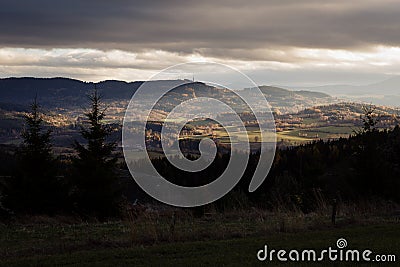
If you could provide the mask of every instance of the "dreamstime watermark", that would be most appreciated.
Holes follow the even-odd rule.
[[[289,261],[294,262],[315,262],[330,261],[334,262],[338,261],[353,262],[396,262],[396,256],[392,254],[375,254],[369,249],[362,250],[354,249],[346,249],[347,245],[347,240],[343,238],[339,238],[336,243],[336,247],[330,247],[319,251],[311,249],[299,250],[294,249],[289,251],[281,249],[282,250],[269,249],[267,244],[263,249],[259,250],[257,254],[257,259],[260,261],[266,261],[271,262],[276,261],[285,262]]]
[[[194,62],[175,65],[163,70],[141,85],[134,94],[129,104],[124,118],[122,134],[122,141],[124,156],[130,172],[134,179],[141,188],[155,199],[171,205],[183,207],[193,207],[207,204],[220,198],[229,192],[239,181],[244,173],[252,150],[251,143],[247,128],[250,123],[257,128],[257,143],[259,147],[260,154],[258,163],[249,186],[249,192],[256,190],[265,179],[271,167],[275,152],[276,141],[274,117],[266,98],[256,84],[248,77],[239,71],[223,64],[204,62]],[[211,119],[224,128],[230,143],[230,159],[226,168],[220,177],[208,184],[196,187],[186,187],[174,184],[170,182],[157,172],[153,165],[149,156],[149,149],[160,150],[169,162],[177,168],[187,172],[190,180],[190,173],[201,171],[208,167],[216,157],[218,147],[215,143],[220,139],[212,134],[200,138],[199,147],[200,157],[195,160],[189,160],[181,152],[179,138],[182,131],[187,123],[196,119]],[[153,129],[148,129],[151,122],[156,122],[162,125],[161,133],[154,137],[148,137]],[[132,164],[139,158],[141,164]],[[251,118],[242,119],[247,116]]]

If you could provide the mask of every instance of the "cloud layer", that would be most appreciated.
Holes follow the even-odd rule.
[[[74,0],[64,1],[42,0],[20,2],[2,0],[0,12],[0,66],[4,75],[30,70],[34,67],[41,67],[36,73],[53,73],[58,66],[61,75],[70,73],[84,77],[93,75],[93,68],[99,69],[97,76],[92,79],[111,76],[111,70],[135,69],[141,75],[177,63],[189,60],[206,59],[237,65],[246,70],[282,70],[326,68],[346,70],[351,68],[361,72],[375,72],[379,69],[381,74],[396,74],[399,64],[398,59],[400,43],[400,6],[397,1],[388,0],[378,1],[364,0],[327,2],[314,0],[298,1],[261,0],[245,1],[233,0],[209,1],[152,1],[96,0],[82,1]],[[120,78],[125,75],[116,75]]]
[[[400,46],[400,6],[397,1],[366,1],[362,0],[350,1],[333,1],[329,3],[318,1],[233,1],[229,0],[215,1],[121,1],[94,0],[88,1],[73,0],[65,1],[41,0],[21,2],[4,0],[0,12],[0,31],[2,36],[0,43],[4,46],[33,47],[77,47],[130,50],[145,49],[154,49],[190,53],[204,49],[249,49],[287,46],[292,47],[325,48],[361,48],[377,45]]]

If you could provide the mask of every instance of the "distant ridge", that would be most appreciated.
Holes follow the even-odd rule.
[[[123,99],[130,98],[144,81],[138,81],[130,82],[115,80],[108,80],[95,83],[93,82],[86,82],[75,79],[58,77],[52,78],[41,78],[25,77],[17,78],[14,77],[10,78],[0,78],[0,94],[1,102],[16,101],[22,101],[31,100],[37,94],[39,98],[46,98],[51,97],[55,98],[76,97],[85,95],[96,86],[101,90],[105,98],[112,98]],[[261,86],[259,87],[264,94],[276,97],[290,95],[294,93],[299,95],[317,97],[330,97],[327,94],[302,90],[300,91],[292,91],[276,87],[268,86]],[[150,81],[157,87],[158,83],[164,86],[172,85],[180,80],[168,80],[166,81]]]
[[[142,82],[136,82],[128,83],[120,81],[105,81],[97,83],[80,81],[75,79],[65,78],[38,78],[27,77],[23,78],[6,78],[0,79],[0,97],[2,102],[12,102],[19,101],[23,102],[30,101],[37,95],[39,100],[46,100],[51,97],[55,101],[67,98],[75,98],[84,96],[92,90],[93,90],[95,83],[100,90],[104,91],[104,97],[116,96],[119,97],[128,97],[133,94],[135,90],[139,87]],[[113,92],[108,92],[110,88],[113,88]]]
[[[295,95],[299,95],[305,97],[322,98],[329,97],[331,96],[325,93],[303,90],[298,90],[294,91],[274,86],[259,86],[260,90],[266,95],[277,97],[276,96],[286,97]]]
[[[23,78],[6,78],[0,79],[0,103],[18,104],[24,106],[32,102],[36,95],[39,102],[44,107],[51,108],[70,109],[76,107],[81,107],[86,105],[88,100],[86,96],[94,89],[95,85],[99,89],[101,94],[106,101],[128,101],[144,82],[140,81],[129,82],[116,80],[108,80],[95,83],[82,81],[68,78],[40,78],[27,77]],[[200,82],[194,82],[187,80],[159,80],[159,81],[149,81],[149,87],[145,88],[145,94],[149,96],[160,90],[175,88],[158,106],[161,109],[169,109],[179,103],[192,97],[206,97],[226,99],[233,101],[231,104],[241,105],[237,99],[233,97],[234,93]],[[322,93],[303,90],[293,91],[272,86],[261,86],[259,87],[271,105],[278,108],[283,112],[288,112],[294,108],[299,109],[319,104],[330,103],[332,99],[329,95]],[[244,93],[252,94],[251,89],[243,89]]]

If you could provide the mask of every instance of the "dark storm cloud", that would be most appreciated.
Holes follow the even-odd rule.
[[[26,1],[7,1],[1,1],[0,18],[0,46],[17,47],[35,47],[48,48],[61,47],[76,48],[119,49],[131,51],[138,51],[148,49],[157,49],[185,54],[194,52],[219,57],[233,57],[251,59],[257,58],[259,54],[246,51],[257,49],[278,49],[287,47],[365,49],[378,44],[394,46],[400,46],[400,5],[395,1],[334,1],[330,4],[323,1],[217,1],[200,1],[196,0],[186,1],[106,1],[102,0],[90,1],[75,0],[63,1],[46,0]],[[266,53],[264,56],[273,60],[277,55]]]

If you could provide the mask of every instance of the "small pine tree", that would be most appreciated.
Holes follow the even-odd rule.
[[[31,112],[25,116],[26,129],[22,133],[23,142],[16,154],[17,162],[17,168],[16,173],[10,184],[6,202],[13,210],[31,213],[53,213],[59,210],[60,206],[61,188],[61,183],[57,178],[56,161],[52,153],[51,134],[51,130],[44,130],[42,115],[39,111],[40,107],[35,99],[31,106]]]
[[[42,158],[47,160],[52,158],[51,151],[52,146],[50,140],[51,134],[51,130],[43,131],[43,120],[41,115],[39,111],[39,106],[35,97],[34,101],[31,105],[31,112],[25,116],[25,121],[27,128],[22,132],[22,136],[24,140],[22,148],[27,154],[35,154]]]
[[[380,183],[382,171],[381,172],[380,166],[382,166],[381,159],[382,158],[380,145],[382,145],[381,135],[377,128],[377,125],[379,121],[375,115],[375,107],[371,106],[364,106],[363,111],[364,113],[362,117],[363,127],[357,134],[358,138],[355,142],[354,151],[354,167],[356,171],[355,180],[360,182],[355,185],[365,196],[369,196],[374,193],[375,190],[380,187]]]
[[[106,138],[110,135],[111,129],[102,122],[105,117],[105,110],[100,111],[101,97],[95,87],[93,94],[89,96],[91,103],[91,110],[85,114],[88,120],[88,128],[82,127],[81,132],[82,137],[85,139],[87,144],[82,144],[76,141],[74,145],[78,155],[73,161],[74,167],[74,174],[73,178],[75,186],[72,194],[75,204],[77,210],[86,215],[104,218],[117,215],[119,211],[119,207],[121,200],[121,192],[116,171],[117,158],[112,154],[116,146],[116,142],[107,142]]]
[[[375,107],[371,106],[370,107],[364,106],[363,109],[364,115],[363,113],[362,120],[363,124],[363,128],[362,132],[367,133],[376,131],[376,125],[377,125],[379,121],[378,120],[374,115],[375,109]]]

